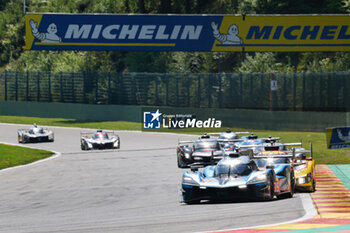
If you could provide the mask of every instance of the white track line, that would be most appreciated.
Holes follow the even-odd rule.
[[[57,157],[61,156],[61,152],[54,151],[45,149],[41,149],[39,150],[44,150],[49,151],[54,153],[55,154],[49,157],[44,159],[38,160],[34,162],[22,165],[15,166],[13,167],[5,168],[0,170],[0,173],[5,172],[7,171],[31,166],[44,162],[57,158]],[[31,146],[16,144],[5,142],[0,142],[0,144],[15,146],[18,146],[27,148],[34,149],[38,150],[38,148],[31,147]]]

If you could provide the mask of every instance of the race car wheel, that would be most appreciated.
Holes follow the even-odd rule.
[[[22,138],[22,136],[18,135],[18,143],[23,143]]]
[[[177,162],[178,168],[186,168],[189,166],[187,164],[183,162],[183,159],[182,159],[180,154],[177,154]]]
[[[290,192],[283,194],[278,196],[279,199],[288,198],[292,198],[294,195],[295,185],[295,181],[294,174],[295,173],[291,172],[290,177]]]
[[[81,143],[81,150],[87,150],[88,149],[86,143]]]
[[[316,182],[314,178],[312,182],[312,187],[311,192],[315,192],[316,190]]]
[[[269,187],[269,196],[265,199],[269,201],[273,200],[274,196],[274,180],[273,175],[271,175],[269,181],[269,185],[268,183]]]
[[[189,191],[185,191],[181,194],[183,194],[183,199],[184,203],[189,204],[199,204],[200,202],[200,200],[198,199],[194,199],[193,194],[193,190],[191,191],[187,190]]]

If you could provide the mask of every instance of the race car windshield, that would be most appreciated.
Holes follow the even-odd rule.
[[[289,163],[289,158],[265,158],[263,159],[257,159],[256,162],[259,168],[260,167],[266,167],[267,165],[276,164],[284,164]]]
[[[222,133],[219,137],[219,139],[237,139],[238,137],[236,134],[232,133]]]
[[[215,169],[215,175],[217,176],[221,176],[225,175],[229,176],[234,174],[235,175],[247,175],[251,173],[252,172],[252,168],[249,164],[245,164],[240,163],[236,164],[226,164],[220,165],[218,164]]]
[[[219,144],[218,145],[217,141],[207,141],[205,142],[195,142],[194,145],[195,150],[202,149],[220,149]]]
[[[96,133],[98,134],[94,134],[93,139],[108,139],[108,137],[107,133]]]

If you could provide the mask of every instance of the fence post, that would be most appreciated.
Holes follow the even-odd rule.
[[[320,79],[319,86],[319,110],[323,111],[324,110],[323,107],[323,93],[322,95],[323,87],[323,77],[320,75],[319,81]]]
[[[176,107],[179,107],[179,87],[178,82],[178,78],[176,75],[175,79],[176,77]]]
[[[63,89],[63,81],[62,70],[60,73],[60,101],[63,102],[64,102]]]
[[[40,73],[38,70],[37,77],[37,101],[40,102]]]
[[[107,104],[111,104],[111,75],[109,71],[108,74],[108,94],[107,92],[108,96]]]
[[[222,99],[222,78],[220,73],[216,75],[218,75],[219,86],[218,99],[219,104],[218,102],[219,109],[220,108],[223,106],[222,101],[223,97]]]
[[[159,82],[158,81],[158,77],[155,77],[155,85],[156,83],[155,92],[155,105],[157,105],[158,107],[159,103],[159,97],[158,88]]]
[[[49,70],[48,81],[48,96],[49,100],[47,101],[52,102],[51,89],[51,73]]]
[[[75,97],[75,85],[74,80],[75,76],[73,71],[71,74],[73,76],[71,78],[72,82],[72,86],[71,84],[72,88],[72,102],[75,103],[76,102]]]
[[[4,94],[5,100],[6,102],[7,100],[7,70],[5,70],[5,76],[4,74],[5,78],[4,76],[5,80],[4,79],[5,83],[5,87],[4,85],[5,91],[4,89],[5,94],[4,92],[5,96]]]
[[[341,73],[343,86],[342,89],[343,87],[343,109],[344,107],[343,111],[349,111],[348,102],[347,93],[346,89],[347,91],[347,80],[345,76],[345,71]]]
[[[311,109],[308,110],[314,110],[315,104],[315,96],[314,89],[315,91],[314,85],[315,87],[314,82],[314,73],[311,73],[311,88],[312,86],[311,91]]]
[[[95,72],[95,78],[96,76],[95,81],[95,103],[98,104],[98,74],[99,73]]]
[[[293,111],[296,111],[296,75],[294,72],[293,77],[293,106],[292,104],[293,108]]]
[[[244,74],[240,73],[240,84],[239,89],[240,87],[239,92],[239,107],[242,107],[243,105],[244,96],[243,91],[243,75]]]
[[[124,104],[123,97],[123,93],[124,89],[123,84],[124,86],[123,81],[123,73],[119,73],[120,80],[119,93],[119,104]]]
[[[211,108],[211,78],[209,74],[208,78],[207,93],[208,107],[209,108]]]
[[[190,92],[191,80],[188,76],[187,79],[187,94],[188,92],[187,97],[188,97],[187,100],[187,107],[190,107],[190,101],[191,97]]]
[[[200,83],[201,79],[199,75],[198,76],[197,80],[198,79],[197,97],[197,105],[198,109],[200,107],[201,97],[201,87]]]
[[[26,101],[29,101],[29,72],[27,69],[26,74]]]
[[[18,71],[16,71],[15,76],[15,101],[18,101]]]
[[[86,93],[87,89],[86,84],[87,80],[86,82],[86,73],[84,70],[83,75],[83,103],[87,103]]]
[[[166,77],[166,105],[169,106],[169,77]]]
[[[251,72],[249,75],[249,82],[250,90],[249,94],[250,98],[248,99],[250,99],[249,103],[249,107],[252,108],[254,104],[253,105],[254,100],[253,95],[253,75]]]
[[[302,79],[303,77],[302,86],[302,110],[305,111],[307,107],[306,100],[306,96],[304,95],[306,95],[305,91],[306,87],[306,76],[304,71],[303,74]]]

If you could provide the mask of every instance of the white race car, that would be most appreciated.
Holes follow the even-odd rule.
[[[32,127],[29,129],[20,129],[17,131],[18,135],[18,142],[21,143],[26,143],[45,142],[53,142],[54,140],[54,133],[50,130],[45,128],[39,127],[34,123],[33,127]]]
[[[115,131],[109,131],[97,130],[96,132],[92,133],[81,133],[81,148],[82,150],[103,149],[119,149],[120,147],[120,139],[118,135],[113,132]]]

